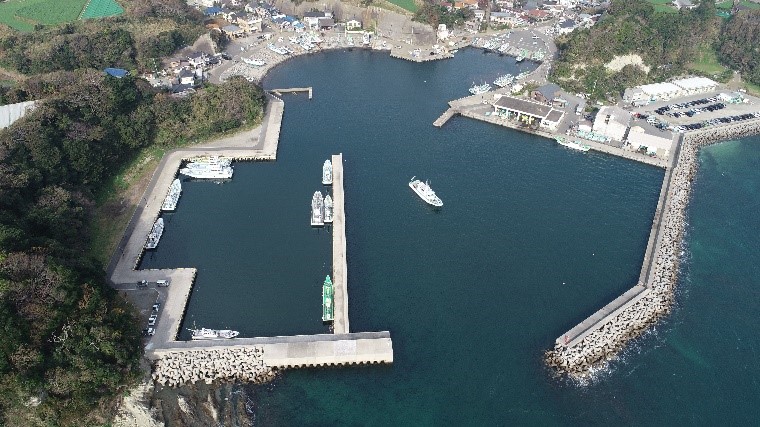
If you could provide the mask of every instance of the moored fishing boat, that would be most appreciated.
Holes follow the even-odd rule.
[[[590,146],[581,143],[577,141],[571,141],[564,138],[560,136],[555,137],[555,139],[560,145],[573,149],[584,152],[590,151]]]
[[[175,179],[170,186],[169,190],[162,205],[161,210],[165,212],[173,212],[176,208],[179,198],[182,192],[181,183],[179,179]]]
[[[477,85],[473,84],[473,85],[469,90],[470,93],[474,95],[482,94],[483,93],[488,92],[491,88],[490,84],[486,83],[485,83],[481,85]]]
[[[191,339],[196,340],[208,340],[229,339],[233,339],[239,335],[239,331],[227,330],[216,330],[205,328],[201,328],[199,329],[189,329],[192,333]]]
[[[324,223],[332,223],[334,214],[334,207],[332,197],[328,194],[324,199]]]
[[[331,185],[333,180],[332,168],[332,164],[330,160],[329,159],[324,162],[323,167],[322,183],[325,185]]]
[[[320,191],[316,191],[313,196],[311,206],[311,226],[324,226],[324,201],[322,193]]]
[[[329,275],[327,275],[325,280],[323,284],[322,295],[323,299],[322,303],[323,307],[322,321],[325,322],[334,321],[334,287]]]
[[[164,223],[163,218],[158,218],[154,224],[149,234],[145,245],[145,249],[154,249],[157,247],[161,237],[164,230]]]

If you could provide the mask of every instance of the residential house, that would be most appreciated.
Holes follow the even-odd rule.
[[[199,51],[197,52],[193,52],[188,55],[188,60],[189,64],[193,67],[200,67],[205,66],[208,60],[208,57],[205,52]]]
[[[484,20],[485,16],[485,11],[483,10],[478,9],[473,11],[474,17],[478,22],[482,22]]]
[[[548,104],[552,104],[554,100],[557,96],[561,90],[559,86],[555,84],[548,84],[541,86],[534,90],[531,96],[536,101]]]
[[[540,22],[545,21],[551,18],[551,14],[544,10],[536,9],[532,9],[524,13],[524,16],[529,20],[535,22]]]
[[[229,37],[234,38],[240,37],[245,35],[245,31],[240,27],[236,25],[228,25],[223,27],[222,27],[221,31],[226,35]]]
[[[247,33],[258,32],[262,31],[262,19],[251,15],[247,15],[238,19],[235,23]]]
[[[183,69],[179,71],[178,76],[178,80],[180,85],[194,85],[195,81],[195,73],[192,71],[187,69]]]
[[[305,13],[302,20],[309,28],[313,29],[317,29],[319,26],[319,20],[323,18],[333,18],[332,13],[328,12],[310,11]]]
[[[362,22],[355,19],[352,19],[347,22],[346,23],[345,27],[347,31],[358,30],[362,28]]]
[[[566,19],[556,24],[555,28],[558,35],[566,34],[571,33],[576,27],[576,23],[570,19]]]
[[[332,29],[332,28],[335,24],[335,22],[333,18],[328,18],[324,17],[326,18],[319,18],[318,23],[318,29],[323,30],[327,30]]]

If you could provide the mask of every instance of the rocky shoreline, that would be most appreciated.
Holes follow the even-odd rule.
[[[209,384],[215,381],[236,381],[256,383],[266,383],[275,378],[275,370],[267,366],[262,359],[263,349],[256,347],[233,347],[218,349],[177,351],[169,352],[160,355],[153,365],[152,379],[156,383],[164,386],[175,387],[202,382]]]
[[[545,362],[559,373],[566,374],[574,378],[586,378],[617,355],[631,339],[636,338],[670,311],[673,305],[688,205],[692,182],[697,172],[699,151],[702,147],[718,142],[740,138],[760,133],[760,120],[684,134],[673,171],[660,227],[661,236],[652,261],[650,278],[645,289],[633,304],[605,318],[594,326],[595,330],[573,345],[557,342],[554,347],[545,353]]]

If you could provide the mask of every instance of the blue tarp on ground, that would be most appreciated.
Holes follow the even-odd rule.
[[[123,69],[117,68],[105,68],[105,72],[110,75],[117,78],[121,78],[127,75],[128,71]]]
[[[221,13],[222,11],[222,9],[218,7],[207,7],[204,12],[205,15],[208,16],[213,16]]]

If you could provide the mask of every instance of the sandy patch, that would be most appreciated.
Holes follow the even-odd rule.
[[[618,72],[627,65],[633,65],[638,67],[644,71],[645,73],[649,73],[651,67],[648,66],[643,63],[643,59],[637,54],[627,54],[629,55],[616,56],[609,62],[605,64],[605,68],[610,71]]]

